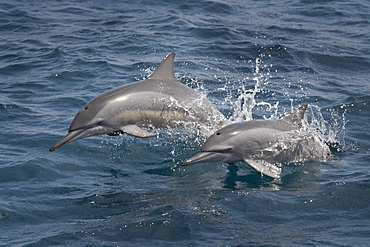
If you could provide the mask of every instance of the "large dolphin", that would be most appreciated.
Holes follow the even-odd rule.
[[[308,105],[304,104],[279,120],[254,120],[236,123],[225,126],[210,136],[205,142],[201,149],[201,152],[184,161],[183,165],[206,162],[217,162],[234,163],[238,161],[244,161],[257,171],[272,178],[280,178],[281,174],[281,163],[299,162],[318,158],[322,158],[328,155],[329,150],[326,145],[322,146],[315,138],[314,136],[302,129],[302,121]]]
[[[150,137],[157,134],[144,129],[151,128],[180,127],[189,124],[201,124],[196,127],[206,126],[205,127],[213,130],[221,127],[225,118],[216,108],[211,102],[198,92],[179,82],[174,75],[174,61],[175,53],[169,53],[152,74],[147,79],[122,86],[103,93],[94,99],[81,109],[76,115],[70,126],[67,134],[50,148],[51,152],[65,144],[84,138],[92,136],[105,134],[112,135],[118,135],[124,133],[138,137]]]

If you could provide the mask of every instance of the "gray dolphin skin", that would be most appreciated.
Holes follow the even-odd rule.
[[[150,137],[157,134],[146,130],[152,128],[181,127],[185,127],[191,124],[204,124],[199,126],[205,126],[210,129],[214,130],[221,127],[226,119],[208,99],[196,91],[179,82],[174,75],[174,61],[175,53],[169,53],[152,74],[147,79],[129,84],[113,89],[102,94],[94,99],[81,109],[76,115],[69,128],[68,133],[48,150],[53,151],[68,143],[84,138],[92,136],[105,134],[112,135],[118,135],[124,133],[138,137]]]
[[[236,123],[225,126],[210,136],[205,142],[201,149],[201,152],[184,161],[183,165],[208,162],[217,162],[234,163],[238,161],[244,161],[257,171],[267,176],[274,178],[280,178],[281,174],[281,167],[275,164],[305,161],[306,160],[313,159],[318,155],[315,150],[320,150],[315,148],[315,141],[313,137],[301,129],[304,115],[307,108],[306,103],[291,112],[291,113],[278,120],[254,120]]]

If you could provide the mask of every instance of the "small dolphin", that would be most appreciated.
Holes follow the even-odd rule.
[[[257,171],[272,178],[280,178],[281,174],[281,166],[277,166],[276,164],[295,162],[299,162],[324,156],[328,150],[319,145],[316,145],[314,137],[308,133],[302,130],[302,121],[308,104],[304,104],[294,110],[289,114],[278,120],[253,120],[231,124],[224,127],[217,131],[209,137],[201,148],[201,152],[184,161],[183,165],[206,162],[217,162],[234,163],[238,161],[244,161]]]
[[[119,87],[106,92],[98,96],[81,109],[76,115],[69,128],[68,133],[48,150],[52,151],[68,143],[84,138],[92,136],[105,134],[112,135],[118,135],[124,133],[138,137],[149,137],[157,135],[142,128],[182,127],[188,124],[204,124],[197,127],[205,126],[210,129],[216,129],[222,127],[225,118],[208,99],[196,91],[179,82],[176,78],[173,71],[175,53],[169,53],[163,60],[154,72],[145,80],[136,82]]]

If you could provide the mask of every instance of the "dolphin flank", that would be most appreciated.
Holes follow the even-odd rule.
[[[174,61],[175,53],[169,53],[151,75],[147,79],[122,86],[108,91],[100,95],[92,100],[77,113],[70,126],[67,134],[60,140],[53,145],[49,150],[53,151],[68,143],[84,138],[92,136],[105,134],[112,135],[117,135],[125,133],[137,137],[149,137],[157,135],[145,129],[152,128],[181,127],[191,126],[199,128],[216,129],[222,126],[226,119],[209,100],[198,92],[179,82],[174,75]]]
[[[267,176],[274,178],[280,178],[281,174],[281,166],[276,165],[282,163],[299,162],[318,158],[322,158],[328,155],[329,150],[327,146],[320,145],[311,134],[302,130],[303,119],[307,107],[307,103],[297,108],[287,115],[278,120],[253,120],[231,124],[220,129],[210,136],[205,142],[201,149],[201,152],[189,158],[183,162],[183,165],[187,165],[206,162],[217,162],[234,163],[238,161],[244,161],[257,171]]]

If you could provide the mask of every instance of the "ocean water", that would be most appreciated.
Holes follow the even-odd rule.
[[[370,135],[368,129],[370,118],[370,2],[358,0],[349,1],[327,0],[245,1],[241,0],[159,1],[142,0],[128,1],[20,1],[0,1],[0,246],[306,246],[368,246],[370,239]],[[176,52],[175,73],[180,81],[207,96],[227,118],[233,121],[279,117],[303,103],[309,104],[306,121],[322,137],[333,143],[331,159],[284,165],[285,175],[279,181],[261,175],[242,162],[233,165],[210,163],[181,166],[181,162],[199,151],[205,136],[190,129],[160,130],[158,137],[141,139],[125,135],[116,137],[96,136],[71,143],[52,153],[48,148],[67,133],[69,125],[77,111],[96,96],[112,88],[146,78],[168,52]]]

